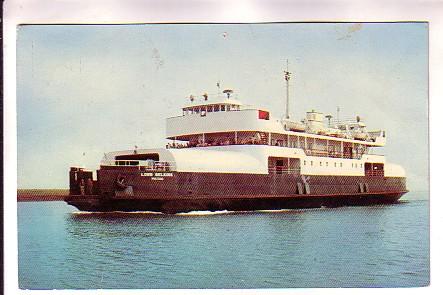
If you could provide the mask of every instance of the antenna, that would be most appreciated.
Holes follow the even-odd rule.
[[[284,75],[286,82],[286,111],[285,118],[288,119],[289,119],[289,85],[290,75],[293,74],[289,72],[289,68],[288,64],[289,64],[288,60],[286,60],[287,64],[287,68],[285,72],[284,70],[285,77]]]
[[[327,116],[326,114],[326,118],[328,119],[328,127],[331,127],[331,121],[332,115],[328,114]]]
[[[83,152],[82,155],[82,162],[81,166],[85,168],[86,167],[85,162],[85,158],[86,152]]]
[[[218,91],[218,95],[219,97],[221,93],[220,90],[220,81],[218,81],[216,85],[217,85]]]
[[[339,115],[340,111],[340,107],[338,105],[337,107],[337,121],[338,125],[340,122]]]

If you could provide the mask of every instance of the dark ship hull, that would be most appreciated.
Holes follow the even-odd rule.
[[[219,211],[223,210],[236,211],[288,209],[368,205],[396,203],[407,191],[405,177],[386,177],[382,175],[352,176],[306,176],[295,173],[287,174],[277,172],[266,174],[208,173],[186,172],[167,172],[159,171],[143,172],[137,167],[109,167],[103,166],[97,172],[97,181],[89,181],[90,185],[86,185],[86,189],[80,190],[78,181],[92,179],[92,172],[71,169],[70,195],[66,197],[65,201],[83,211],[101,212],[120,211],[151,211],[167,213],[173,213],[195,211]]]

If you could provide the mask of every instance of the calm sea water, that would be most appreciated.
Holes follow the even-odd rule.
[[[121,214],[95,214],[81,213],[62,202],[34,202],[18,204],[19,270],[19,284],[21,289],[87,289],[130,288],[277,288],[300,287],[393,287],[424,286],[429,284],[429,201],[416,200],[385,206],[298,210],[279,212],[231,213],[217,214],[189,214],[173,216],[143,213]]]

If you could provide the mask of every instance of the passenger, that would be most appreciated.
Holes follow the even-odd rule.
[[[86,194],[91,195],[93,194],[93,182],[91,178],[88,178],[86,184]]]
[[[262,138],[259,132],[258,131],[255,135],[255,139],[257,143],[260,143],[262,140]]]
[[[85,184],[84,179],[81,179],[80,182],[79,186],[80,190],[80,194],[83,195],[85,195]]]

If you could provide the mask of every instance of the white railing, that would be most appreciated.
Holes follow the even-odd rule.
[[[369,131],[367,132],[370,138],[372,139],[376,139],[378,137],[385,137],[386,135],[385,131],[381,130],[376,130],[378,131]]]
[[[379,177],[383,177],[384,175],[384,171],[382,170],[365,170],[365,174],[366,176]]]
[[[300,172],[300,168],[291,168],[273,167],[268,167],[268,173],[271,174],[299,174]]]
[[[113,164],[107,166],[119,166],[134,167],[138,167],[140,171],[141,170],[150,171],[174,171],[176,168],[175,162],[157,161],[150,161],[130,160],[115,160]]]
[[[335,118],[330,120],[330,126],[341,125],[346,125],[359,123],[358,122],[356,118],[357,117],[347,116],[344,117],[340,119]]]

